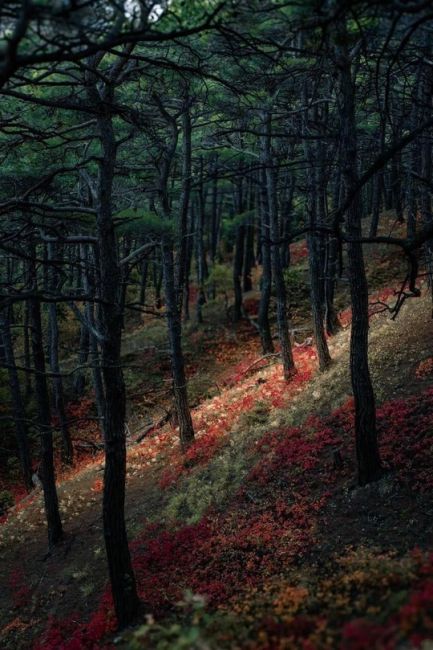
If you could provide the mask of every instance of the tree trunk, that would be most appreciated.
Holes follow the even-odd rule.
[[[2,355],[8,371],[13,418],[15,425],[18,452],[24,484],[28,492],[33,488],[32,477],[32,467],[28,436],[27,426],[25,422],[25,413],[18,373],[16,368],[12,337],[11,335],[8,317],[6,314],[0,321],[0,344],[2,348]]]
[[[275,177],[274,162],[272,158],[271,141],[271,111],[266,111],[264,115],[264,123],[265,135],[263,139],[263,161],[266,173],[268,206],[270,222],[270,232],[272,243],[271,256],[273,277],[276,296],[278,333],[281,350],[284,377],[287,381],[294,375],[295,368],[289,333],[289,324],[287,314],[287,298],[282,266],[281,262],[279,241],[280,237],[280,228],[277,201],[277,191]]]
[[[356,192],[353,200],[347,211],[347,231],[349,242],[347,247],[349,276],[352,310],[352,323],[350,347],[350,362],[351,378],[355,404],[355,434],[359,484],[363,485],[378,479],[382,474],[382,469],[377,439],[375,397],[370,376],[368,354],[368,332],[369,326],[368,303],[368,287],[365,271],[362,245],[359,241],[362,235],[360,194]],[[357,155],[357,144],[354,96],[354,88],[349,55],[344,44],[335,47],[339,77],[339,93],[341,162],[347,195],[351,195],[358,184]],[[348,43],[348,37],[345,24],[340,23],[339,43]]]
[[[53,409],[59,420],[62,443],[62,460],[69,465],[73,464],[73,446],[67,420],[65,405],[63,383],[62,377],[60,372],[59,355],[59,336],[57,307],[56,303],[50,303],[48,307],[49,329],[49,363],[51,371],[55,374],[52,380]],[[52,293],[57,293],[59,288],[56,269],[52,266],[49,270],[49,288]],[[48,259],[52,262],[55,258],[54,244],[48,244]]]
[[[261,256],[262,264],[261,291],[258,318],[258,322],[260,333],[263,354],[273,353],[274,349],[269,321],[269,309],[271,300],[272,284],[271,250],[270,243],[269,217],[267,193],[266,188],[266,173],[263,168],[260,172],[260,184],[259,201],[260,223]]]
[[[179,311],[175,286],[173,252],[171,243],[165,237],[162,244],[162,251],[164,286],[168,327],[172,364],[173,388],[179,427],[181,445],[184,450],[194,441],[194,431],[189,407],[181,337],[181,315]]]
[[[100,162],[96,230],[99,250],[100,318],[99,328],[102,334],[101,351],[101,363],[105,394],[104,411],[104,436],[105,458],[103,504],[103,530],[114,605],[119,627],[125,627],[135,618],[140,607],[128,544],[125,519],[126,444],[125,439],[125,413],[126,401],[124,380],[121,364],[122,315],[121,308],[121,276],[112,210],[112,195],[116,148],[112,119],[108,108],[114,100],[113,86],[105,85],[102,99],[95,79],[92,75],[88,88],[89,98],[99,109],[97,121],[102,152]]]
[[[242,272],[244,257],[245,229],[244,223],[237,226],[236,233],[235,249],[233,263],[233,275],[234,297],[234,306],[233,319],[235,323],[242,319],[243,299],[242,284]]]
[[[55,474],[53,452],[53,440],[51,424],[51,416],[45,366],[42,331],[40,303],[37,297],[29,299],[29,312],[31,331],[31,342],[35,373],[35,392],[37,407],[37,414],[38,426],[41,439],[41,460],[39,472],[43,487],[45,512],[48,526],[48,543],[50,549],[63,538],[63,533],[58,504],[58,499],[55,480]],[[32,271],[34,282],[34,288],[36,288],[36,269],[34,264]]]

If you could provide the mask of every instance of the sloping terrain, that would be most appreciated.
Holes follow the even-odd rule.
[[[168,426],[129,448],[127,509],[130,538],[144,611],[155,617],[131,639],[127,634],[123,643],[136,647],[157,647],[335,648],[394,647],[402,643],[415,643],[417,635],[429,636],[432,624],[433,564],[429,556],[433,524],[431,505],[433,428],[432,371],[433,342],[430,299],[426,296],[406,302],[396,322],[383,313],[371,319],[371,362],[378,397],[381,447],[388,473],[378,484],[362,489],[354,487],[352,412],[347,368],[349,329],[344,329],[330,343],[334,363],[326,375],[317,374],[312,347],[296,348],[298,374],[290,384],[283,383],[278,363],[259,368],[269,361],[250,358],[226,371],[225,385],[216,396],[204,401],[193,411],[198,439],[184,459],[179,455],[176,430]],[[12,513],[0,530],[2,568],[1,645],[6,648],[30,648],[35,641],[45,648],[101,647],[114,630],[108,592],[104,593],[106,572],[100,515],[102,457],[96,457],[85,469],[61,482],[59,491],[66,532],[65,542],[47,558],[41,494],[31,497]]]

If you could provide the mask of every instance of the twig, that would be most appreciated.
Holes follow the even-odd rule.
[[[270,353],[263,356],[256,360],[249,366],[247,368],[244,372],[243,375],[245,375],[256,365],[262,361],[269,358],[273,358],[280,357],[280,353]]]

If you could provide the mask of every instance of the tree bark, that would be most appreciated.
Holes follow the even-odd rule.
[[[97,121],[101,146],[101,157],[99,175],[96,231],[98,240],[100,293],[99,328],[102,334],[101,351],[101,363],[105,397],[104,406],[104,438],[105,458],[103,504],[103,528],[114,606],[119,627],[125,627],[135,618],[139,609],[139,601],[130,555],[125,520],[126,443],[125,438],[125,413],[126,401],[124,380],[121,364],[122,314],[121,307],[121,276],[112,210],[112,197],[114,170],[117,150],[110,108],[114,98],[113,84],[107,82],[102,91],[98,87],[95,77],[91,74],[88,87],[89,98],[99,110]]]
[[[35,374],[35,392],[37,407],[37,416],[39,432],[41,440],[41,459],[39,473],[43,488],[45,511],[48,529],[48,543],[50,549],[63,538],[63,530],[58,505],[58,499],[55,480],[55,473],[53,451],[53,438],[51,424],[51,416],[45,366],[40,305],[39,298],[30,298],[29,303],[29,314],[31,330],[31,342]],[[33,285],[36,289],[36,266],[32,263]]]
[[[375,398],[369,370],[368,343],[369,318],[368,311],[368,288],[365,270],[362,244],[359,242],[362,235],[360,194],[354,190],[358,186],[356,121],[355,116],[354,91],[350,58],[346,45],[336,45],[335,50],[339,79],[340,143],[342,172],[347,195],[354,193],[354,198],[347,211],[346,224],[349,241],[347,247],[349,276],[352,310],[352,322],[350,348],[350,362],[351,378],[355,404],[355,428],[358,475],[359,484],[363,485],[376,480],[383,474],[377,439]],[[338,36],[340,43],[348,43],[347,27],[341,21]]]
[[[258,322],[260,333],[263,354],[273,353],[274,349],[269,321],[269,309],[271,300],[272,284],[272,273],[268,203],[266,187],[266,173],[264,169],[260,169],[260,183],[259,202],[260,224],[261,258],[262,263],[261,292],[258,317]]]
[[[29,444],[27,426],[25,420],[25,412],[18,373],[16,368],[14,351],[8,316],[4,315],[0,320],[0,342],[2,349],[2,355],[7,366],[10,387],[10,391],[12,406],[12,410],[15,426],[18,452],[24,484],[28,492],[33,488],[32,477],[32,465]]]
[[[270,222],[270,233],[272,242],[271,255],[273,277],[276,296],[278,333],[281,351],[284,379],[289,380],[295,372],[295,367],[289,333],[289,324],[287,314],[287,298],[282,266],[281,262],[279,241],[280,237],[280,227],[278,213],[276,180],[271,147],[271,111],[264,111],[263,122],[265,133],[263,140],[262,155],[266,173],[268,206]]]

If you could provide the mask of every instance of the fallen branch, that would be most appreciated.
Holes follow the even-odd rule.
[[[171,417],[172,414],[171,411],[167,411],[165,415],[156,423],[153,423],[146,428],[136,439],[135,443],[138,444],[151,432],[155,430],[159,429],[167,423]]]
[[[84,448],[91,448],[97,451],[101,450],[105,447],[103,443],[98,443],[81,438],[74,438],[72,441],[75,445]]]
[[[247,368],[244,372],[243,375],[245,375],[255,366],[262,361],[271,358],[281,357],[279,352],[277,353],[270,353],[263,356],[256,360],[249,366]]]

